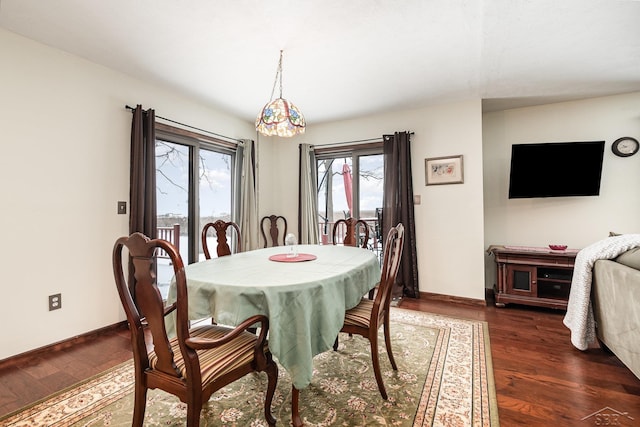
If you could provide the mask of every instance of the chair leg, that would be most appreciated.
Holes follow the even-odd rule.
[[[334,342],[333,346],[333,350],[336,351],[337,351],[339,342],[339,335],[337,335]]]
[[[388,356],[393,369],[397,371],[398,369],[392,352],[390,335],[390,331],[388,322],[385,321],[384,328],[385,343]]]
[[[374,372],[377,384],[382,397],[386,401],[388,398],[384,384],[382,378],[380,367],[377,337],[377,333],[373,333],[369,338],[371,346],[371,353],[373,365]]]
[[[132,427],[142,427],[143,425],[144,418],[146,406],[146,402],[147,388],[139,384],[136,380],[134,395],[134,407],[133,416]]]
[[[191,404],[187,404],[187,427],[199,427],[200,417],[202,406],[202,402],[196,400]]]
[[[265,418],[268,424],[272,427],[276,425],[276,420],[271,411],[271,407],[273,399],[277,384],[278,374],[278,369],[276,364],[272,360],[267,366],[265,370],[267,374],[268,378],[268,384],[267,391],[265,399],[265,406],[264,410]]]

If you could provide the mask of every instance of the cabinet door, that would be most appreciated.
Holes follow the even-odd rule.
[[[536,267],[523,265],[507,265],[506,269],[507,281],[507,287],[506,291],[508,294],[519,295],[524,295],[534,297],[538,296],[537,295]]]

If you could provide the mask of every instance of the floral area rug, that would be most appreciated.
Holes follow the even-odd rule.
[[[372,368],[369,343],[365,338],[340,334],[338,352],[328,351],[315,357],[312,385],[300,392],[300,413],[305,425],[310,427],[339,426],[480,426],[495,427],[499,426],[487,327],[485,322],[467,320],[396,308],[392,308],[391,332],[393,350],[399,371],[393,371],[387,358],[381,327],[380,332],[380,358],[384,381],[389,398],[383,401],[378,391]],[[133,411],[133,368],[131,362],[126,362],[84,382],[0,419],[0,426],[131,426]],[[263,413],[266,374],[251,374],[216,392],[201,413],[201,426],[261,427],[267,425]],[[149,390],[147,398],[144,426],[185,426],[186,406],[173,396],[158,390]],[[291,425],[291,383],[287,372],[280,366],[278,384],[272,408],[280,426]]]

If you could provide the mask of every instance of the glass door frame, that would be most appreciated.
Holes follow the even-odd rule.
[[[352,201],[351,216],[356,218],[361,215],[360,208],[360,158],[365,156],[378,155],[383,156],[384,163],[383,141],[378,142],[327,147],[319,146],[314,146],[316,162],[315,166],[317,174],[319,164],[327,160],[337,160],[347,158],[351,158],[352,182]],[[319,196],[320,186],[317,190],[316,199]],[[322,234],[318,239],[322,242]],[[318,206],[318,215],[320,215],[320,209]],[[332,177],[327,177],[327,179],[332,179]],[[320,230],[317,231],[321,235]],[[327,233],[331,233],[330,229]],[[320,174],[317,178],[320,179]]]
[[[188,237],[188,264],[198,262],[201,244],[200,215],[200,167],[200,150],[210,151],[222,154],[230,155],[231,196],[230,205],[230,213],[233,219],[236,214],[236,207],[238,198],[236,193],[237,183],[236,157],[238,144],[229,142],[165,124],[156,123],[156,140],[189,147],[188,158],[189,163],[188,180],[188,189],[187,193],[188,201],[187,211],[188,219],[187,233]]]

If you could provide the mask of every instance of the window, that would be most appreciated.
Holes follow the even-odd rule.
[[[156,123],[156,184],[158,236],[176,244],[185,263],[192,263],[204,259],[200,236],[204,224],[220,219],[228,221],[234,217],[234,169],[236,148],[234,144],[163,124]],[[173,272],[168,259],[159,254],[158,261],[158,280],[165,298]],[[210,237],[209,247],[216,247],[215,237]]]
[[[379,251],[381,247],[379,231],[379,217],[381,213],[383,199],[384,169],[384,160],[382,143],[376,144],[366,144],[348,147],[324,148],[320,146],[315,148],[317,165],[318,187],[318,208],[320,231],[320,241],[324,243],[330,243],[332,228],[335,221],[341,218],[353,217],[367,221],[370,226],[370,239],[367,245],[373,250]]]

